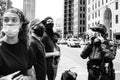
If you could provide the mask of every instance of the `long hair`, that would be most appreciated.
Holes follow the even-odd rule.
[[[24,41],[25,46],[26,44],[27,46],[29,37],[28,34],[28,25],[29,21],[27,19],[24,15],[22,11],[16,8],[11,8],[6,11],[5,12],[5,13],[8,12],[14,13],[18,15],[20,19],[20,21],[22,24],[19,32],[18,37],[23,43]]]

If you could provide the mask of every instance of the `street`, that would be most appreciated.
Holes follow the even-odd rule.
[[[87,59],[82,59],[80,56],[80,54],[84,46],[83,46],[80,48],[68,47],[65,45],[59,45],[61,49],[61,60],[60,60],[58,68],[58,72],[56,80],[61,80],[60,77],[61,79],[61,74],[66,70],[70,69],[70,67],[72,71],[77,73],[78,74],[77,79],[78,80],[87,80],[87,76],[88,72],[87,74],[87,69],[86,62],[87,64]],[[116,74],[116,80],[120,80],[120,63],[119,60],[120,62],[119,56],[120,58],[120,54],[117,54],[120,52],[118,49],[117,53],[116,58],[114,61],[114,66]],[[75,68],[71,68],[74,67],[75,67]]]
[[[76,67],[70,70],[74,71],[72,72],[77,72],[78,76],[77,75],[77,80],[87,80],[87,71],[86,64],[87,60],[83,60],[80,56],[81,51],[83,47],[81,48],[77,48],[71,47],[73,48],[68,47],[65,45],[60,45],[61,51],[61,59],[59,64],[57,77],[56,80],[60,80],[60,79],[62,72],[64,72],[66,70],[70,69],[72,67]]]

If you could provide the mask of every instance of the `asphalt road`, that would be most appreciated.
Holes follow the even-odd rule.
[[[75,72],[78,74],[77,79],[78,80],[87,80],[87,71],[86,64],[87,60],[83,60],[80,56],[80,54],[83,48],[72,48],[68,47],[65,45],[60,45],[61,51],[61,58],[58,69],[58,72],[56,80],[60,80],[62,72],[64,72],[66,70],[70,69],[71,68],[72,68],[73,69],[71,69],[74,73]],[[75,67],[76,68],[74,68],[71,67]]]

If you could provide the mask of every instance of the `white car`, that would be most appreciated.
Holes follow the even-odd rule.
[[[67,46],[74,47],[81,47],[79,40],[76,38],[71,38],[67,40]]]
[[[62,39],[58,41],[57,44],[67,44],[66,40]]]

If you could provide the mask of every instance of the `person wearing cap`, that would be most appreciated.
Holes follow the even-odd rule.
[[[42,41],[45,47],[46,56],[47,70],[47,74],[48,80],[54,80],[54,74],[55,74],[53,66],[53,62],[54,56],[59,56],[59,51],[54,51],[55,46],[54,43],[54,36],[53,25],[54,27],[53,19],[50,17],[45,18],[42,22],[44,24],[45,28],[45,33],[43,34]]]
[[[115,75],[113,67],[113,64],[112,59],[113,61],[116,55],[116,47],[113,41],[112,40],[108,40],[107,37],[107,31],[106,26],[105,26],[102,24],[98,24],[98,26],[91,28],[92,30],[93,31],[101,34],[101,36],[94,36],[91,38],[91,42],[86,46],[85,47],[82,52],[80,56],[84,59],[86,59],[88,56],[89,60],[87,63],[88,75],[88,80],[115,80]]]
[[[44,26],[40,21],[39,19],[34,19],[36,20],[31,21],[29,28],[30,26],[30,34],[31,38],[30,45],[32,48],[36,57],[36,63],[34,65],[35,70],[36,74],[36,79],[39,80],[45,80],[46,78],[46,66],[45,53],[45,49],[43,43],[42,44],[41,39],[45,30]]]

